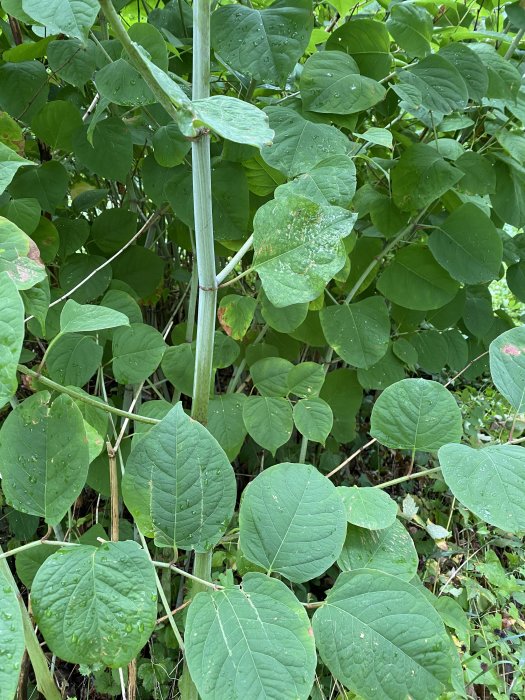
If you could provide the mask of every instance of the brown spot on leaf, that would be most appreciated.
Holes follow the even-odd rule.
[[[232,332],[232,328],[225,322],[224,317],[224,316],[226,312],[226,308],[222,307],[219,307],[217,313],[218,320],[221,326],[228,336],[231,336]]]
[[[31,238],[29,245],[29,250],[27,256],[32,260],[43,266],[44,264],[40,256],[40,252],[38,247],[35,242]]]

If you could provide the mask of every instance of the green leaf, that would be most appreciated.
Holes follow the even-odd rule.
[[[129,320],[125,315],[112,309],[101,306],[91,305],[83,305],[79,304],[70,298],[65,304],[60,315],[60,333],[75,333],[89,332],[122,326],[129,326]]]
[[[0,273],[5,272],[14,283],[18,290],[27,290],[47,277],[45,268],[39,256],[39,252],[34,242],[13,223],[4,217],[0,217]]]
[[[325,378],[325,371],[322,365],[312,362],[302,362],[291,369],[287,378],[288,388],[289,392],[302,398],[312,398],[318,395],[323,385]]]
[[[339,207],[323,206],[297,195],[288,195],[269,202],[259,208],[254,218],[254,245],[255,255],[253,265],[261,278],[264,290],[271,303],[278,307],[311,301],[318,297],[326,284],[345,264],[346,252],[341,240],[350,234],[357,216]]]
[[[293,426],[292,408],[288,400],[280,397],[267,397],[249,396],[243,406],[243,418],[246,429],[255,442],[275,455],[276,450],[288,441],[292,434]]]
[[[0,107],[7,112],[14,118],[28,124],[32,121],[33,117],[40,111],[47,101],[49,93],[49,79],[43,62],[31,60],[18,63],[3,63],[0,67]]]
[[[260,301],[261,299],[261,313],[263,318],[269,327],[281,333],[289,333],[297,329],[304,321],[308,313],[308,303],[294,304],[284,307],[277,307],[272,304],[261,289]]]
[[[120,384],[137,384],[149,377],[158,367],[166,350],[166,345],[160,332],[151,326],[141,323],[136,323],[119,328],[114,332],[112,345],[113,357],[112,367],[116,381]]]
[[[236,492],[234,472],[224,452],[217,442],[204,427],[187,416],[179,403],[141,439],[128,458],[122,484],[123,499],[144,533],[154,538],[157,546],[204,551],[215,545],[224,533],[233,514]]]
[[[105,543],[99,547],[85,545],[61,550],[45,560],[36,575],[32,587],[32,604],[37,623],[50,649],[60,658],[73,664],[104,665],[113,668],[123,667],[138,654],[149,638],[155,626],[157,612],[155,572],[147,554],[135,541]]]
[[[396,519],[390,526],[379,530],[370,530],[352,525],[348,526],[346,539],[340,556],[337,561],[338,566],[344,571],[350,571],[363,568],[373,569],[387,573],[405,581],[410,581],[417,573],[419,558],[412,538],[400,521]]]
[[[193,396],[193,378],[195,363],[195,350],[194,345],[187,343],[181,343],[180,345],[168,347],[164,354],[161,365],[161,369],[168,380],[177,390],[188,396]]]
[[[394,449],[416,450],[434,452],[446,443],[459,442],[462,434],[462,419],[461,412],[452,394],[442,385],[436,382],[419,378],[403,380],[388,387],[377,399],[372,410],[370,434],[382,444]]]
[[[254,385],[262,396],[275,397],[288,395],[288,376],[293,367],[292,363],[284,358],[274,357],[268,357],[257,361],[251,365],[250,369]]]
[[[346,524],[344,508],[335,486],[311,465],[284,463],[267,468],[253,480],[244,491],[239,517],[240,545],[244,555],[270,572],[275,571],[298,583],[315,578],[327,570],[340,554],[346,532]]]
[[[456,184],[463,176],[461,171],[444,160],[435,149],[425,144],[414,144],[404,150],[397,164],[392,171],[392,187],[394,203],[402,210],[408,211],[424,208],[436,200]]]
[[[3,143],[0,143],[0,193],[1,195],[12,180],[19,168],[23,166],[36,165],[35,163],[20,156],[20,155]]]
[[[405,70],[399,73],[401,84],[406,84],[418,90],[421,97],[421,105],[428,110],[442,116],[465,108],[469,98],[467,86],[462,76],[452,63],[438,54],[432,54]]]
[[[392,61],[390,53],[390,38],[385,22],[358,17],[346,22],[337,29],[331,33],[326,43],[326,49],[344,51],[352,56],[358,65],[361,73],[376,80],[380,80],[389,74]]]
[[[112,270],[110,266],[105,265],[106,259],[100,256],[81,253],[75,253],[59,268],[59,280],[61,288],[66,292],[70,292],[71,298],[80,303],[85,303],[99,298],[107,290],[112,278]]]
[[[41,212],[40,205],[36,199],[32,198],[22,198],[18,199],[12,199],[0,208],[0,214],[11,221],[28,235],[32,235],[41,220]]]
[[[214,95],[207,98],[196,100],[192,103],[196,116],[194,123],[195,129],[203,126],[207,127],[223,138],[238,143],[252,145],[258,148],[271,145],[274,134],[273,129],[268,126],[268,118],[266,114],[254,105],[248,103],[236,98],[222,95]]]
[[[278,186],[274,193],[276,198],[289,193],[300,195],[320,204],[330,204],[344,208],[348,207],[355,193],[356,185],[356,177],[355,166],[351,158],[345,155],[334,155],[316,164],[310,171],[299,176],[285,184]]]
[[[495,226],[484,212],[472,203],[466,203],[455,209],[452,213],[431,235],[429,241],[429,248],[436,259],[451,275],[455,279],[462,283],[469,284],[477,284],[494,280],[499,276],[503,253],[503,245]]]
[[[105,210],[93,220],[91,228],[91,236],[96,245],[103,253],[110,254],[116,253],[130,240],[137,230],[137,217],[136,213],[128,210],[115,208]]]
[[[337,51],[314,53],[306,62],[301,73],[300,84],[300,91],[303,104],[306,109],[315,112],[331,114],[352,114],[367,110],[384,99],[386,92],[385,88],[379,83],[365,76],[361,76],[356,62],[347,54]]]
[[[38,200],[42,209],[47,212],[54,213],[55,209],[63,204],[67,194],[68,184],[68,173],[64,166],[56,161],[50,160],[37,167],[21,171],[14,178],[9,188],[10,194],[15,198],[31,197]]]
[[[301,399],[295,405],[293,411],[293,417],[296,428],[307,440],[324,444],[333,426],[333,414],[329,405],[322,399],[318,397],[314,397],[309,399]]]
[[[389,32],[398,46],[405,50],[410,58],[422,58],[429,54],[433,28],[433,17],[427,10],[414,4],[406,3],[392,5],[390,15],[386,23]]]
[[[88,33],[95,21],[100,8],[97,0],[53,0],[43,3],[38,0],[22,0],[23,10],[38,23],[44,25],[50,34],[63,34],[80,39],[86,38]]]
[[[274,106],[266,108],[270,126],[275,132],[272,146],[262,148],[261,155],[266,163],[290,177],[309,172],[318,164],[326,160],[329,156],[340,155],[346,155],[349,147],[348,139],[336,128],[323,124],[317,124],[306,120],[299,114],[292,109]]]
[[[62,39],[49,42],[47,49],[47,56],[50,69],[64,81],[76,87],[81,87],[91,80],[96,66],[96,47],[93,41],[83,42],[77,39]]]
[[[89,336],[72,333],[58,338],[56,342],[50,348],[46,356],[46,363],[50,378],[63,385],[84,386],[96,372],[102,360],[103,352],[103,347],[97,343],[95,339]]]
[[[210,593],[199,593],[188,609],[185,651],[190,673],[202,700],[222,700],[227,692],[229,697],[291,698],[307,700],[313,684],[317,659],[308,615],[295,596],[283,582],[258,573],[249,573],[244,577],[242,587],[234,587]]]
[[[116,117],[110,117],[97,123],[92,136],[92,144],[87,137],[87,125],[73,135],[73,146],[74,154],[79,163],[100,177],[124,182],[131,169],[133,161],[133,145],[131,133],[125,123]]]
[[[426,246],[413,245],[399,250],[380,276],[377,282],[377,289],[388,299],[408,309],[419,310],[437,309],[451,301],[456,294],[459,286],[450,276],[435,260]]]
[[[31,127],[36,136],[53,149],[59,149],[68,152],[72,151],[72,138],[74,133],[82,127],[82,120],[80,111],[73,103],[65,101],[56,100],[46,104],[42,110],[38,113],[32,121]]]
[[[389,574],[368,569],[359,570],[341,574],[327,596],[325,605],[315,612],[313,622],[316,643],[322,659],[332,674],[348,688],[359,695],[376,700],[431,700],[441,695],[448,683],[451,671],[451,658],[448,651],[449,640],[440,617],[429,601],[411,584]],[[393,673],[393,669],[400,669],[399,673]]]
[[[191,147],[191,142],[185,137],[184,137],[175,123],[170,123],[161,127],[153,134],[152,143],[154,150],[154,157],[158,164],[164,167],[174,167],[184,162],[184,159]]]
[[[209,403],[207,428],[212,435],[218,442],[225,452],[231,462],[236,458],[243,444],[247,433],[244,425],[243,416],[243,404],[246,399],[245,394],[225,394],[217,396],[211,398]]]
[[[496,190],[496,175],[493,164],[487,159],[478,153],[470,151],[467,151],[455,161],[454,165],[465,173],[457,185],[458,189],[474,194],[484,195],[487,194],[494,194]]]
[[[357,373],[358,381],[365,390],[383,390],[392,384],[405,378],[405,374],[403,366],[399,361],[390,347],[384,356],[374,365],[368,369],[358,368]]]
[[[494,166],[496,177],[496,183],[495,192],[491,194],[490,200],[495,213],[505,222],[520,229],[525,223],[525,170],[519,166],[504,162],[497,161]]]
[[[26,588],[30,589],[32,585],[35,576],[38,570],[44,561],[56,551],[52,547],[41,544],[36,547],[23,551],[16,555],[15,559],[16,571],[18,577],[22,582]]]
[[[511,61],[505,60],[503,56],[498,53],[494,47],[486,43],[481,42],[469,44],[469,46],[479,57],[487,69],[488,75],[488,86],[486,94],[483,96],[491,99],[502,100],[511,104],[515,103],[521,83],[521,75],[515,66]]]
[[[346,487],[342,486],[337,489],[345,505],[347,521],[356,526],[370,530],[379,530],[391,526],[396,518],[398,508],[396,503],[385,491],[372,487]]]
[[[484,521],[508,532],[516,533],[525,529],[525,505],[522,497],[525,487],[525,452],[522,447],[515,445],[493,445],[480,449],[474,449],[467,446],[450,444],[442,447],[439,451],[438,455],[443,477],[454,495],[463,505]]]
[[[0,668],[0,696],[6,700],[13,700],[16,694],[25,647],[23,621],[16,591],[11,582],[4,573],[0,572],[0,619],[0,657],[2,661]]]
[[[320,311],[320,319],[324,334],[328,343],[344,361],[354,366],[368,369],[384,356],[388,349],[390,333],[390,322],[388,310],[385,301],[380,297],[370,297],[359,302],[326,307]]]
[[[327,374],[320,396],[330,405],[334,416],[334,423],[331,431],[336,440],[344,444],[353,440],[355,436],[356,417],[361,405],[362,395],[362,390],[358,382],[355,371],[344,368],[339,368]]]
[[[213,12],[211,19],[212,46],[217,55],[231,68],[260,82],[265,82],[280,86],[284,86],[286,80],[307,47],[313,25],[312,0],[296,0],[292,3],[287,0],[276,0],[272,5],[261,10],[242,5],[223,6]]]
[[[48,524],[55,525],[61,520],[84,486],[88,472],[89,454],[82,414],[70,397],[62,394],[49,405],[50,397],[49,392],[38,392],[27,399],[8,415],[0,433],[0,462],[2,473],[2,486],[6,499],[15,509],[43,517]]]
[[[45,334],[45,323],[50,303],[50,291],[49,280],[46,278],[29,289],[21,292],[21,295],[24,302],[24,307],[27,314],[34,317],[39,323],[43,334]]]
[[[217,313],[220,324],[227,334],[236,340],[242,340],[246,334],[252,322],[257,304],[257,300],[250,297],[238,295],[227,295],[220,300]]]
[[[17,390],[18,384],[16,373],[24,336],[24,306],[22,300],[15,284],[6,272],[0,272],[0,408],[6,405]]]
[[[482,61],[476,53],[467,44],[456,42],[452,42],[444,46],[439,49],[439,55],[452,63],[462,76],[466,84],[470,99],[479,102],[486,96],[489,82],[488,73]]]
[[[493,382],[498,390],[509,402],[519,414],[525,409],[525,325],[507,331],[500,335],[489,346],[490,370]]]

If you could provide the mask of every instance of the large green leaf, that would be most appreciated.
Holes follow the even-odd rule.
[[[93,41],[84,42],[77,39],[60,39],[49,43],[47,49],[48,62],[51,70],[66,82],[78,87],[82,87],[89,80],[91,80],[96,66],[96,56],[97,48]]]
[[[76,132],[73,137],[73,146],[74,154],[80,164],[99,176],[105,178],[124,182],[131,169],[133,161],[133,146],[132,135],[124,122],[116,117],[110,117],[98,122],[94,129],[91,143],[87,138],[87,126]]]
[[[312,631],[306,612],[293,593],[281,581],[256,573],[249,573],[244,578],[242,587],[234,587],[210,593],[200,593],[190,605],[186,622],[185,654],[190,672],[202,700],[223,700],[226,696],[230,698],[265,698],[307,700],[313,684],[317,659]]]
[[[456,42],[452,42],[440,48],[439,55],[452,63],[459,72],[465,81],[470,98],[479,102],[484,98],[487,92],[489,79],[487,71],[482,61],[479,57],[467,44]]]
[[[461,412],[452,394],[442,385],[436,382],[419,378],[405,379],[390,386],[377,398],[372,411],[370,434],[382,444],[394,449],[418,450],[432,452],[437,450],[446,443],[459,442],[462,434],[462,419]]]
[[[17,366],[22,348],[24,333],[24,306],[16,285],[6,272],[0,272],[0,409],[6,404],[16,391],[18,385],[16,374]]]
[[[61,384],[81,387],[88,382],[98,369],[103,355],[103,347],[97,343],[94,337],[71,333],[60,337],[50,348],[46,356],[46,363],[50,378]]]
[[[355,371],[345,368],[339,368],[327,374],[320,396],[330,405],[334,418],[332,433],[336,440],[342,443],[347,443],[353,440],[355,436],[356,417],[361,405],[362,395],[362,390],[358,382]]]
[[[490,345],[489,351],[490,359],[490,371],[494,384],[501,393],[510,403],[517,412],[521,413],[525,408],[525,325],[507,331],[496,338]]]
[[[160,332],[151,326],[140,323],[121,327],[114,332],[112,345],[113,357],[113,371],[116,381],[121,384],[136,384],[146,379],[158,368],[165,351],[166,345]]]
[[[270,467],[257,476],[244,491],[239,517],[240,545],[244,555],[270,572],[277,571],[292,581],[301,582],[315,578],[327,570],[339,556],[346,534],[346,518],[343,503],[335,487],[311,465],[284,463]]]
[[[274,357],[267,357],[259,360],[251,365],[250,370],[254,385],[262,396],[286,396],[288,393],[288,375],[293,367],[292,363],[284,358]]]
[[[235,503],[236,487],[234,472],[224,452],[216,440],[202,425],[188,417],[179,403],[141,439],[128,458],[122,484],[123,499],[141,528],[148,536],[153,537],[158,546],[187,549],[207,550],[218,542],[232,518]]]
[[[394,203],[401,209],[409,211],[426,207],[446,192],[463,177],[463,173],[443,159],[435,148],[425,144],[414,144],[404,150],[397,164],[392,171],[392,187]]]
[[[13,178],[19,168],[23,166],[35,165],[37,164],[24,158],[6,145],[0,142],[0,194],[2,194]]]
[[[347,54],[337,51],[314,53],[306,62],[301,73],[300,86],[301,97],[305,108],[313,112],[339,114],[351,114],[367,110],[385,98],[386,92],[384,87],[379,83],[365,76],[361,76],[356,62]]]
[[[40,258],[38,249],[33,241],[13,223],[0,215],[0,273],[5,272],[14,283],[19,290],[27,290],[46,278],[45,268]]]
[[[275,134],[272,146],[262,148],[261,154],[265,162],[272,167],[290,177],[309,172],[319,163],[334,155],[345,155],[349,149],[349,143],[347,137],[334,127],[305,120],[302,116],[293,110],[288,108],[272,106],[266,109],[270,125]]]
[[[72,137],[75,132],[82,127],[82,120],[80,110],[70,102],[61,100],[55,100],[46,104],[33,120],[31,126],[33,131],[37,137],[48,145],[51,149],[60,149],[67,152],[72,151]]]
[[[22,8],[30,17],[46,27],[49,34],[63,34],[80,39],[86,38],[89,30],[96,20],[100,7],[97,0],[50,0],[43,3],[38,0],[22,0]]]
[[[414,310],[424,310],[440,308],[452,300],[457,292],[459,285],[435,260],[427,247],[415,245],[401,249],[396,254],[393,259],[380,276],[377,283],[377,288],[387,299],[406,308]]]
[[[249,396],[243,404],[243,419],[248,434],[262,447],[274,454],[279,447],[287,442],[291,436],[293,428],[292,408],[288,400],[281,397],[269,397]]]
[[[115,310],[106,307],[86,304],[82,305],[71,299],[66,302],[63,308],[60,317],[60,333],[76,333],[88,332],[129,325],[129,320],[127,316]]]
[[[0,695],[3,700],[14,700],[17,690],[22,660],[25,648],[23,625],[20,607],[16,591],[4,573],[0,572],[0,657],[2,661],[0,665]]]
[[[512,164],[510,163],[497,161],[493,167],[496,175],[496,183],[495,192],[491,194],[490,200],[496,214],[505,222],[515,227],[521,228],[525,223],[525,169],[517,165],[517,163]]]
[[[368,369],[384,356],[387,351],[390,337],[390,322],[388,310],[385,301],[380,297],[370,297],[359,302],[326,307],[320,311],[320,318],[324,334],[328,343],[344,361],[356,367]]]
[[[117,668],[123,667],[135,657],[146,643],[155,627],[157,608],[156,583],[154,569],[146,552],[134,541],[106,543],[99,547],[85,545],[61,550],[45,560],[35,576],[32,587],[32,604],[36,620],[48,646],[60,658],[73,664],[102,665]]]
[[[428,110],[441,116],[465,108],[468,100],[468,89],[463,77],[451,62],[439,55],[433,54],[428,56],[406,70],[400,72],[399,76],[402,85],[406,84],[418,90],[421,97],[420,104]]]
[[[516,445],[494,445],[481,449],[474,449],[467,446],[450,444],[442,447],[438,454],[443,477],[454,495],[459,501],[481,519],[508,532],[518,532],[525,529],[525,503],[523,497],[525,489],[525,449]]]
[[[43,62],[31,60],[18,63],[3,63],[0,67],[0,107],[16,119],[29,124],[32,119],[46,103],[49,95],[49,77]]]
[[[254,218],[254,267],[260,276],[266,296],[277,307],[311,301],[319,296],[327,282],[345,265],[346,253],[342,240],[350,234],[357,216],[339,207],[320,205],[308,199],[295,195],[286,195],[267,203],[259,208]]]
[[[238,143],[256,146],[260,148],[271,145],[274,132],[268,125],[268,117],[259,109],[253,105],[233,97],[221,95],[214,95],[205,99],[197,100],[192,103],[196,113],[194,124],[195,128],[206,126],[223,138]]]
[[[316,164],[310,171],[299,176],[287,183],[279,186],[275,191],[276,198],[288,193],[294,193],[308,198],[320,204],[329,204],[347,208],[355,194],[356,184],[356,175],[355,166],[351,158],[345,155],[334,155]]]
[[[363,568],[379,570],[404,580],[409,581],[416,575],[419,561],[417,552],[412,538],[400,521],[396,519],[393,524],[380,530],[370,530],[352,525],[348,526],[346,539],[340,556],[337,561],[339,567],[344,571],[350,571]]]
[[[498,278],[502,260],[503,250],[502,241],[495,226],[486,214],[478,207],[471,203],[466,203],[455,209],[452,213],[431,235],[429,241],[429,247],[437,261],[449,272],[452,277],[462,283],[469,284],[478,284],[491,281]]]
[[[242,5],[226,5],[213,12],[211,22],[212,46],[219,57],[231,68],[260,82],[268,82],[279,86],[283,85],[307,46],[313,25],[312,0],[277,0],[273,4],[262,10]]]
[[[70,397],[61,394],[50,406],[50,394],[44,390],[29,397],[7,416],[0,433],[0,469],[2,476],[2,487],[7,501],[17,510],[43,517],[48,524],[54,525],[59,522],[80,493],[86,481],[89,464],[89,452],[82,414]]]
[[[243,415],[243,403],[246,399],[245,394],[224,394],[211,398],[209,403],[207,428],[223,449],[231,461],[236,458],[244,442],[247,432],[244,424]]]
[[[326,376],[323,366],[314,362],[302,362],[291,369],[287,377],[288,387],[290,392],[302,398],[311,398],[318,395],[323,385]]]
[[[22,170],[17,173],[9,187],[10,194],[16,198],[28,197],[37,199],[42,209],[47,212],[54,213],[56,208],[62,205],[66,199],[68,186],[68,173],[64,166],[57,161],[51,160],[45,162],[37,167]]]
[[[430,42],[432,37],[433,23],[433,17],[427,10],[414,4],[406,3],[400,3],[392,6],[389,17],[386,23],[389,32],[400,47],[405,50],[410,57],[414,58],[416,57],[421,58],[430,53]]]
[[[405,700],[408,696],[414,700],[436,700],[447,687],[451,671],[451,659],[448,652],[449,640],[440,617],[426,597],[410,584],[386,573],[368,569],[362,569],[341,574],[327,596],[325,605],[314,613],[313,626],[317,645],[322,659],[333,675],[352,691],[369,700]]]
[[[345,507],[347,521],[353,525],[370,530],[379,530],[391,526],[396,518],[398,508],[396,503],[385,491],[372,487],[350,487],[340,486],[338,491]]]
[[[392,60],[390,53],[390,38],[385,22],[361,17],[356,17],[344,23],[330,34],[325,47],[330,50],[344,51],[352,56],[358,65],[361,73],[374,79],[379,80],[387,76],[390,71]]]

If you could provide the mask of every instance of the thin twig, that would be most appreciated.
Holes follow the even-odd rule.
[[[184,577],[192,580],[207,587],[211,588],[214,590],[222,590],[225,588],[222,586],[205,580],[192,574],[176,566],[175,564],[167,562],[163,562],[152,560],[154,565],[159,568],[169,568],[173,570],[180,575]]]
[[[189,599],[182,604],[171,611],[171,615],[174,615],[182,610],[188,606],[192,601],[192,599]],[[166,615],[162,617],[157,619],[156,624],[158,625],[168,620],[168,615]]]
[[[220,285],[228,276],[243,257],[251,248],[253,244],[253,233],[242,246],[239,250],[231,259],[221,271],[217,274],[216,279],[217,285]]]
[[[360,448],[353,453],[340,464],[330,472],[326,476],[326,478],[330,478],[337,473],[366,449],[377,441],[377,439],[373,438]]]

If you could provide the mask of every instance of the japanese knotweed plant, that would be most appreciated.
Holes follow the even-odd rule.
[[[504,276],[514,296],[525,302],[525,103],[521,71],[525,10],[520,4],[436,3],[285,0],[235,3],[86,0],[0,0],[0,409],[0,464],[3,518],[12,530],[0,559],[0,699],[11,700],[27,678],[26,648],[39,690],[47,700],[62,698],[44,651],[89,673],[117,669],[123,697],[151,697],[137,682],[136,667],[146,644],[167,626],[172,635],[173,695],[189,700],[303,700],[344,694],[369,700],[463,698],[474,671],[463,670],[447,610],[417,578],[418,553],[388,488],[430,475],[478,522],[515,534],[525,531],[525,453],[513,428],[525,407],[525,329],[493,306],[489,285]],[[450,387],[458,377],[473,381],[489,372],[496,387],[511,406],[512,428],[506,444],[494,438],[486,448],[462,440],[462,412]],[[381,465],[360,475],[347,466],[374,442],[409,458],[406,473],[384,481]],[[428,525],[438,540],[447,530]],[[6,560],[15,555],[16,579]]]

